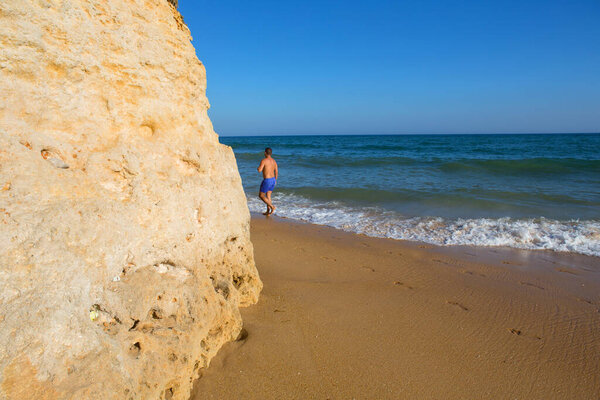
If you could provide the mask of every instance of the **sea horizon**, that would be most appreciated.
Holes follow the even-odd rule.
[[[243,137],[269,137],[292,136],[465,136],[504,135],[600,135],[600,131],[598,132],[505,132],[483,133],[456,133],[452,132],[448,133],[339,133],[330,133],[316,134],[312,133],[300,134],[296,133],[288,134],[263,134],[241,135],[217,134],[221,137],[230,137],[234,138]]]

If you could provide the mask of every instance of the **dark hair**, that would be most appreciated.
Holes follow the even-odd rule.
[[[267,155],[271,155],[272,153],[272,149],[269,147],[268,146],[265,150],[265,152]]]

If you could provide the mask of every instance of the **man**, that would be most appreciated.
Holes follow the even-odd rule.
[[[278,176],[278,169],[276,161],[271,157],[272,153],[272,148],[267,147],[264,152],[265,157],[260,163],[259,167],[257,168],[258,172],[262,172],[263,176],[263,180],[260,187],[259,193],[259,197],[267,206],[267,211],[262,215],[271,215],[276,209],[271,200],[271,195],[276,183]]]

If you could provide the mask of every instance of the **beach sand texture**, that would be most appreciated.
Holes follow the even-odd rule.
[[[195,384],[192,399],[590,399],[600,398],[600,264],[598,258],[573,254],[494,248],[459,247],[443,248],[415,243],[365,237],[318,226],[254,217],[252,223],[252,239],[264,289],[258,304],[242,311],[246,334],[239,340],[224,346]]]

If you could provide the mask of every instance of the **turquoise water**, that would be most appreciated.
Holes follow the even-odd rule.
[[[550,135],[418,135],[221,137],[221,142],[233,147],[251,211],[263,211],[263,205],[256,197],[261,178],[256,169],[265,146],[270,146],[279,165],[280,177],[273,195],[279,215],[374,236],[423,241],[443,245],[462,244],[570,251],[600,256],[600,134],[554,134]]]

